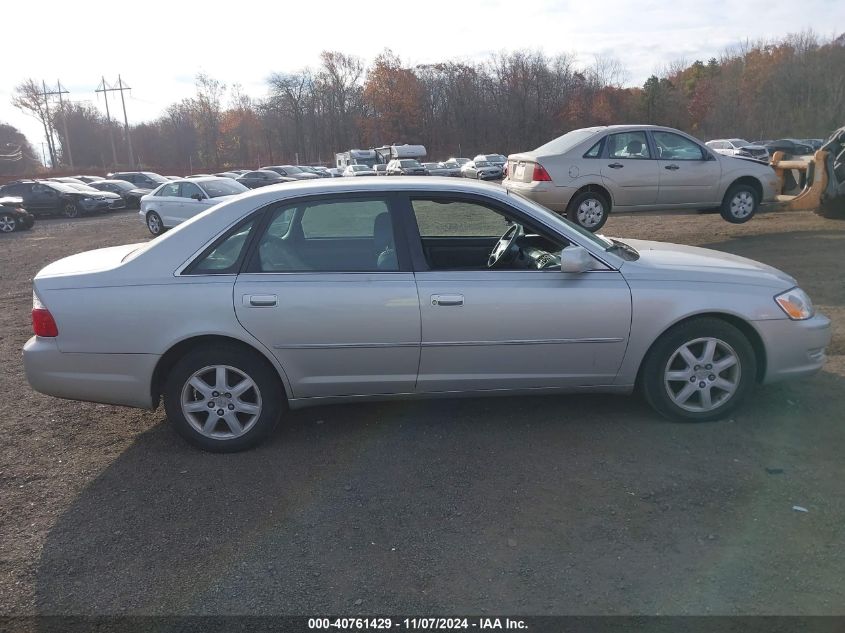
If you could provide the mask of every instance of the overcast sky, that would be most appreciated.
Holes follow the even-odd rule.
[[[352,0],[216,2],[145,0],[139,2],[43,0],[29,1],[3,2],[3,23],[16,26],[3,31],[3,61],[0,67],[0,120],[22,129],[37,148],[43,139],[38,122],[10,106],[13,87],[26,78],[44,79],[53,86],[59,78],[75,101],[90,101],[103,109],[104,100],[93,93],[103,74],[111,84],[119,73],[133,89],[126,102],[130,123],[154,118],[169,104],[193,93],[194,76],[201,70],[226,83],[241,83],[245,92],[257,97],[265,95],[264,81],[271,72],[318,66],[321,50],[336,50],[370,60],[387,46],[411,64],[450,60],[479,60],[494,52],[526,48],[540,49],[548,54],[571,53],[585,66],[597,55],[616,56],[627,69],[627,84],[636,85],[673,60],[705,60],[746,39],[777,38],[812,27],[823,38],[845,32],[845,1],[841,0],[482,0],[398,0]],[[121,106],[116,92],[109,102],[113,113]],[[379,10],[390,4],[392,11]]]

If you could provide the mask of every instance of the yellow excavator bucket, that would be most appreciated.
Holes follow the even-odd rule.
[[[777,200],[785,210],[818,210],[824,215],[845,213],[845,126],[832,134],[826,143],[809,158],[789,158],[781,151],[775,152],[770,162],[780,181],[780,188]]]

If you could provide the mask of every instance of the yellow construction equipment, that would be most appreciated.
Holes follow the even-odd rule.
[[[770,162],[780,181],[780,188],[777,200],[785,210],[815,210],[827,217],[845,215],[845,126],[834,132],[830,137],[811,158],[789,158],[781,151],[774,152]]]

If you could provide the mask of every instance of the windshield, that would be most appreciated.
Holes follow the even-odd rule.
[[[286,172],[291,173],[303,173],[303,170],[298,167],[285,165],[287,166],[282,167]]]
[[[210,198],[239,194],[249,190],[247,187],[240,183],[228,178],[223,178],[206,181],[201,183],[202,188],[206,191]]]
[[[475,166],[478,167],[486,167],[491,165],[491,163],[485,160],[479,160],[475,161]]]
[[[106,186],[120,189],[125,191],[129,191],[135,188],[132,184],[125,181],[103,181],[97,183],[100,188],[101,186],[103,190],[106,190]]]
[[[733,145],[738,146],[750,145],[750,144],[747,140],[741,139],[731,139],[730,141]]]
[[[351,168],[354,171],[368,171],[369,169],[367,166],[363,165],[352,165]]]
[[[150,172],[142,172],[145,176],[154,182],[161,184],[169,182],[169,180],[157,174]]]
[[[72,183],[63,183],[67,186],[82,192],[93,193],[101,193],[100,191],[94,188],[87,185]]]
[[[551,223],[557,223],[562,222],[570,229],[574,231],[594,245],[605,251],[613,249],[615,245],[613,241],[601,235],[592,233],[563,217],[551,211],[547,208],[515,192],[508,192],[512,195],[518,196],[520,202],[530,207],[534,210],[552,221]]]
[[[421,167],[420,163],[416,160],[405,159],[407,160],[400,160],[401,167],[408,168],[417,168]]]

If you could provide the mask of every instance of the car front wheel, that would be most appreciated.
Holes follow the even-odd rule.
[[[275,371],[267,361],[254,352],[234,346],[221,345],[212,349],[198,348],[184,356],[172,369],[165,384],[164,401],[167,416],[177,432],[190,443],[204,450],[215,452],[235,452],[251,448],[264,440],[272,431],[284,406],[283,388]]]
[[[151,210],[146,217],[146,222],[148,229],[153,236],[157,236],[163,233],[165,229],[161,218],[157,212]]]
[[[646,399],[653,408],[666,417],[686,421],[708,421],[722,418],[738,407],[755,383],[757,369],[755,353],[746,336],[733,325],[716,318],[699,318],[680,324],[666,332],[651,348],[641,368],[641,385]]]
[[[604,195],[598,192],[585,191],[575,196],[570,202],[567,208],[567,216],[569,220],[587,230],[593,232],[597,231],[606,223],[610,210],[610,202]]]
[[[0,215],[0,232],[9,233],[13,232],[18,229],[16,218],[12,214],[4,213]]]
[[[759,199],[757,193],[754,188],[749,185],[743,184],[738,184],[731,187],[726,194],[720,211],[723,218],[728,222],[738,224],[746,222],[751,219],[757,210],[759,203]]]

